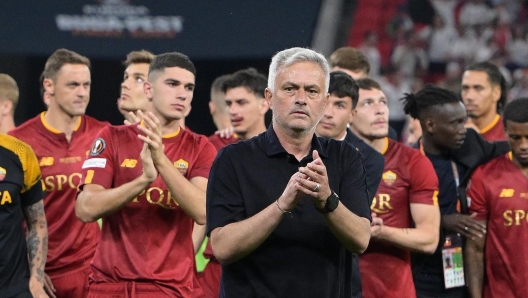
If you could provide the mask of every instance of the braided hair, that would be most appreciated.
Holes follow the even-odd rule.
[[[424,111],[429,109],[430,107],[454,103],[462,102],[460,97],[453,92],[443,88],[429,84],[426,84],[424,88],[414,94],[412,93],[405,93],[403,98],[399,99],[404,102],[404,109],[405,113],[416,119],[421,119]]]

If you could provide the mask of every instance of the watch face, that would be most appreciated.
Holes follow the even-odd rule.
[[[339,203],[339,198],[335,193],[331,193],[333,194],[327,199],[327,204],[326,202],[325,209],[326,209],[331,212],[332,211],[334,211],[337,207]]]

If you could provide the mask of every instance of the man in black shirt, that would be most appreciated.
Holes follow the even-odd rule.
[[[47,226],[42,199],[43,193],[41,182],[41,173],[37,159],[31,147],[25,143],[5,134],[0,134],[0,254],[0,297],[7,298],[47,298],[44,288],[44,268],[47,252]],[[27,243],[22,223],[24,218],[27,226]]]
[[[358,101],[358,86],[352,77],[346,73],[341,71],[334,71],[330,73],[329,100],[323,116],[316,129],[316,134],[321,137],[339,140],[343,140],[359,150],[362,155],[365,168],[369,203],[370,205],[379,186],[384,167],[384,159],[383,155],[374,149],[352,132],[347,126],[352,117],[352,111],[356,108]],[[347,268],[345,272],[347,281],[351,283],[350,289],[351,293],[346,293],[346,297],[361,297],[361,284],[358,260],[358,255],[347,252],[347,259],[349,258],[352,263],[352,267]]]
[[[439,181],[439,192],[438,199],[441,215],[441,233],[439,244],[435,253],[429,256],[415,255],[413,261],[414,280],[418,297],[445,297],[453,298],[466,296],[466,291],[464,287],[445,288],[442,259],[442,249],[458,242],[457,246],[462,245],[462,240],[459,235],[467,237],[483,237],[486,231],[484,226],[471,215],[466,214],[467,204],[465,190],[471,174],[477,166],[507,152],[509,148],[507,142],[487,143],[474,129],[466,129],[467,112],[463,103],[459,96],[452,92],[442,88],[427,84],[423,89],[415,94],[406,94],[404,111],[412,117],[420,120],[423,134],[417,146],[431,160]]]
[[[345,261],[345,249],[358,254],[366,249],[370,236],[370,216],[365,179],[365,173],[360,154],[346,142],[317,138],[314,133],[328,101],[329,68],[325,58],[311,49],[293,48],[278,53],[272,59],[265,96],[273,112],[272,124],[266,132],[254,138],[224,147],[219,153],[211,171],[207,192],[207,228],[215,255],[223,265],[220,297],[344,297],[347,284],[344,273],[348,265]]]

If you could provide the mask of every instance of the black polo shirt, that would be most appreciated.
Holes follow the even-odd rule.
[[[347,132],[344,140],[359,150],[362,156],[365,168],[369,203],[370,206],[379,186],[384,168],[384,156],[360,138],[354,134],[351,130],[347,128]],[[351,292],[347,292],[345,297],[358,298],[362,297],[362,289],[360,272],[359,267],[359,258],[356,254],[346,251],[346,257],[347,261],[352,263],[351,267],[347,267],[345,271],[346,280],[350,282],[349,288]]]
[[[221,284],[220,297],[343,297],[351,282],[345,280],[345,268],[351,264],[345,260],[345,249],[328,227],[323,216],[315,208],[310,198],[304,196],[292,212],[292,217],[286,215],[268,238],[255,250],[243,258],[228,265],[223,265]],[[207,230],[208,234],[214,229],[251,217],[275,202],[280,197],[292,175],[300,168],[313,160],[311,153],[299,162],[282,147],[271,125],[267,131],[251,139],[229,145],[220,150],[211,170],[207,190]],[[364,168],[361,157],[355,148],[344,142],[319,138],[314,135],[311,146],[313,150],[317,150],[327,169],[330,187],[339,195],[341,203],[358,216],[370,219],[370,209],[368,203]]]
[[[380,183],[384,168],[384,156],[357,136],[349,129],[347,128],[346,136],[344,140],[359,150],[362,155],[366,173],[367,188],[369,197],[369,203],[371,203],[376,193]]]

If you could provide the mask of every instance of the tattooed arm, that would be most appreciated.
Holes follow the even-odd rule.
[[[41,298],[48,297],[44,290],[44,268],[46,261],[48,242],[48,235],[46,218],[45,217],[43,201],[41,200],[33,204],[25,207],[24,206],[23,211],[28,229],[27,238],[28,257],[30,268],[30,290],[33,296]]]

